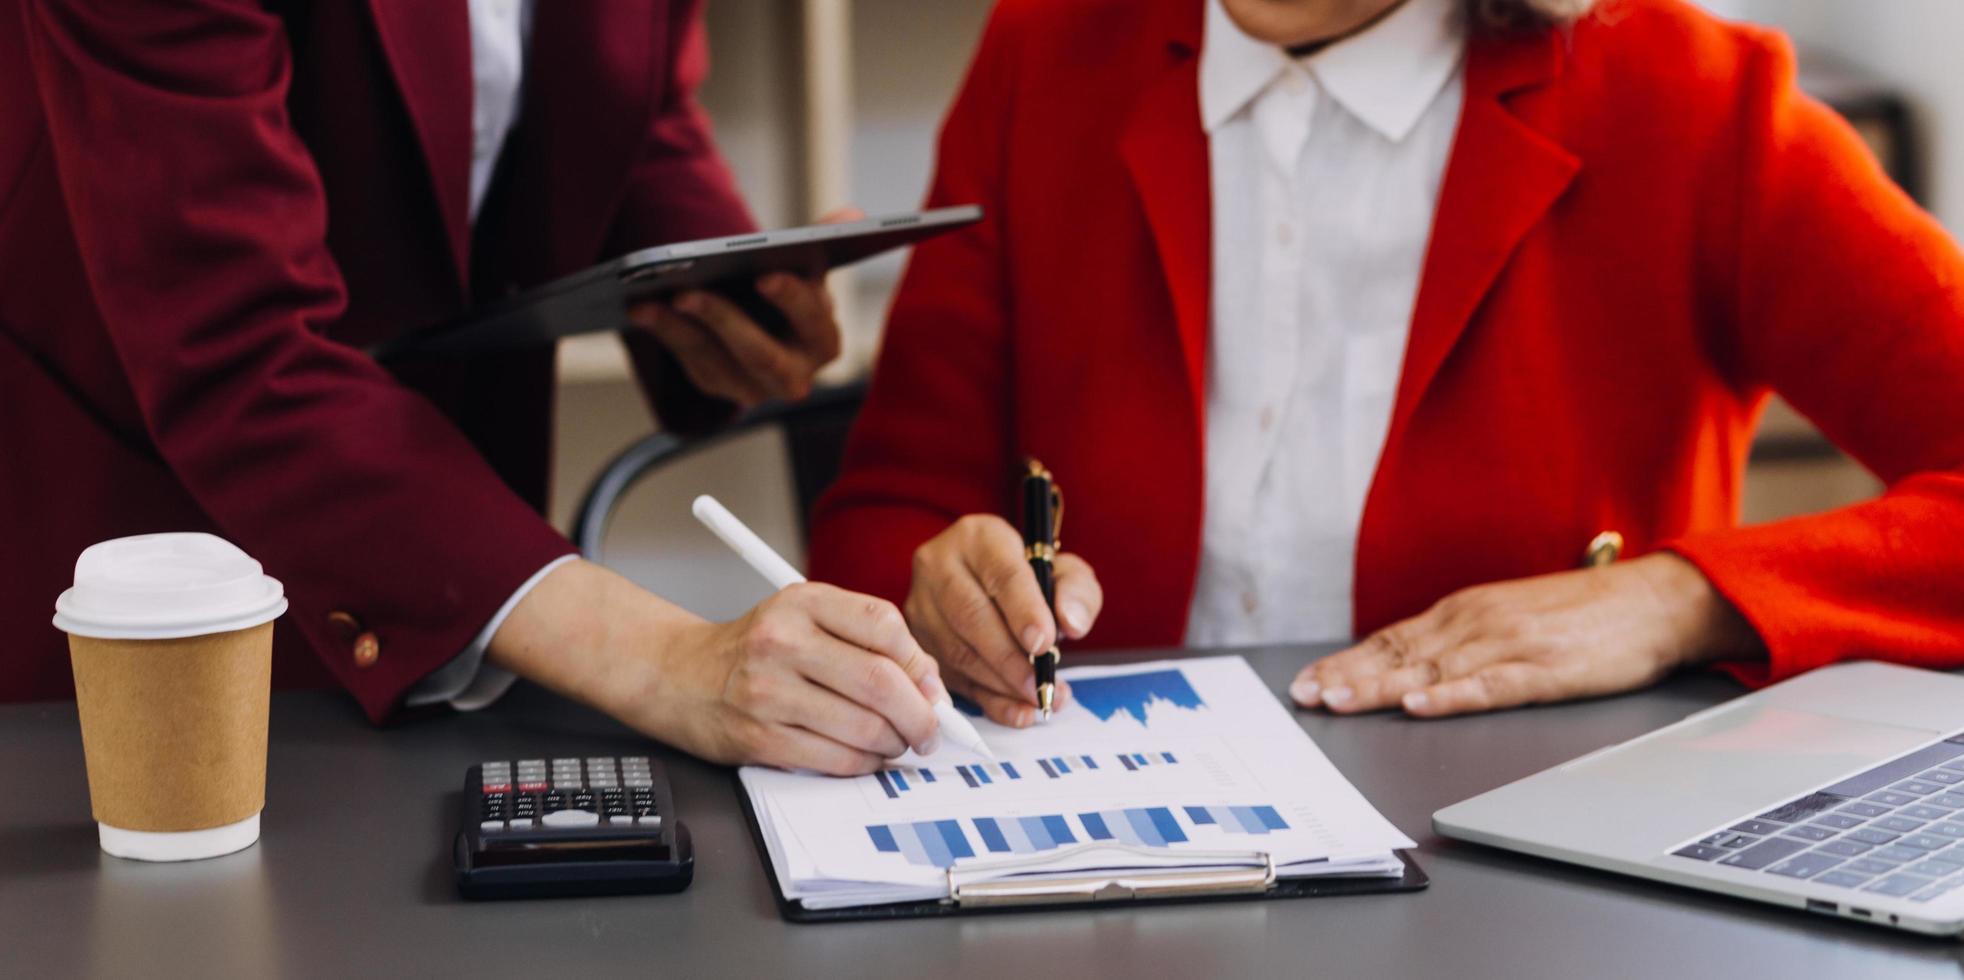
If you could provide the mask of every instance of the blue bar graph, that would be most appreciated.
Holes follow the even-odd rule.
[[[1102,721],[1110,721],[1123,711],[1144,726],[1148,723],[1148,708],[1153,702],[1162,701],[1176,708],[1191,710],[1205,709],[1205,703],[1178,668],[1132,674],[1071,680],[1072,697]]]
[[[1022,779],[1022,774],[1010,763],[1002,763],[978,764],[957,766],[956,771],[970,788],[978,788],[982,785],[993,785],[997,776],[1013,781]]]
[[[873,778],[881,793],[886,799],[897,800],[930,785],[938,785],[947,772],[944,768],[940,775],[930,768],[896,767],[875,772]],[[952,768],[961,785],[969,789],[991,788],[1023,780],[1024,775],[1014,762],[999,762],[958,765]],[[1061,779],[1092,771],[1104,771],[1094,756],[1080,755],[1070,757],[1056,756],[1034,759],[1035,767],[1048,779]],[[1179,764],[1178,758],[1171,752],[1170,751],[1115,753],[1107,758],[1116,758],[1128,773],[1155,765]],[[948,780],[950,786],[959,785]]]
[[[935,783],[937,778],[931,769],[896,768],[876,772],[874,775],[886,797],[894,799],[923,783]],[[910,777],[919,781],[911,787],[909,781]]]
[[[868,837],[877,852],[901,855],[911,864],[944,868],[961,859],[981,854],[1032,854],[1092,841],[1116,841],[1139,846],[1161,848],[1192,842],[1191,827],[1211,826],[1235,834],[1261,835],[1291,828],[1273,806],[1230,806],[1141,807],[1080,813],[1074,815],[1052,814],[1011,817],[979,817],[968,820],[946,819],[866,826]]]

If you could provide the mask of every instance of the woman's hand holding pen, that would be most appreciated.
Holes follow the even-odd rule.
[[[1024,552],[1024,541],[1015,527],[998,516],[978,514],[966,516],[920,547],[914,554],[912,585],[904,606],[907,622],[926,651],[940,662],[948,687],[978,703],[993,722],[1019,728],[1033,724],[1037,713],[1036,683],[1030,657],[1056,643],[1055,631],[1060,624],[1065,638],[1080,639],[1089,633],[1102,607],[1103,592],[1090,565],[1074,554],[1060,553],[1056,559],[1057,621],[1053,621]],[[1068,703],[1068,685],[1058,683],[1057,706]]]
[[[899,613],[889,602],[816,583],[781,590],[732,623],[711,623],[666,602],[601,566],[577,560],[555,570],[528,593],[493,637],[488,653],[491,662],[600,709],[649,735],[713,762],[762,764],[842,775],[868,774],[910,747],[928,755],[941,739],[932,703],[946,694],[935,663],[916,643]]]

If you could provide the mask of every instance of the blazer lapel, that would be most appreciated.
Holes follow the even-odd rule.
[[[469,183],[474,91],[468,13],[463,0],[369,0],[377,31],[430,172],[432,187],[443,219],[460,287],[466,287],[469,264]]]
[[[1142,202],[1173,302],[1194,405],[1205,406],[1204,364],[1208,324],[1211,228],[1210,165],[1199,105],[1197,52],[1201,27],[1200,4],[1160,4],[1158,11],[1181,11],[1169,24],[1169,64],[1144,90],[1120,133],[1119,151]]]
[[[1567,188],[1581,165],[1574,155],[1512,114],[1501,99],[1510,92],[1545,82],[1559,74],[1563,56],[1558,33],[1475,41],[1469,47],[1463,112],[1437,206],[1432,235],[1415,304],[1406,356],[1386,444],[1397,439],[1481,302],[1522,240]]]

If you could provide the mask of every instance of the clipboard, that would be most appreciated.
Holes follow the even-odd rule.
[[[1245,867],[1219,871],[1104,874],[1092,873],[1014,883],[972,879],[962,868],[950,869],[950,899],[815,910],[786,897],[770,860],[767,843],[750,798],[739,777],[733,775],[737,795],[780,914],[786,921],[803,924],[1111,908],[1417,892],[1429,886],[1429,878],[1407,851],[1395,852],[1405,867],[1401,877],[1277,878],[1274,863],[1262,852],[1218,852],[1221,857],[1247,858]],[[988,865],[990,872],[1013,870],[1016,859]],[[1102,845],[1123,850],[1126,845]]]

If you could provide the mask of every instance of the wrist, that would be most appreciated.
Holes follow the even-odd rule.
[[[1693,665],[1718,661],[1763,659],[1765,655],[1764,645],[1751,623],[1711,582],[1697,566],[1681,556],[1670,552],[1659,552],[1637,560],[1633,565],[1645,565],[1653,587],[1668,608],[1674,611],[1682,664]]]
[[[492,637],[487,647],[488,661],[562,694],[624,719],[639,705],[639,713],[646,713],[646,695],[657,686],[664,660],[682,626],[702,621],[605,568],[582,559],[553,570],[524,598]]]

